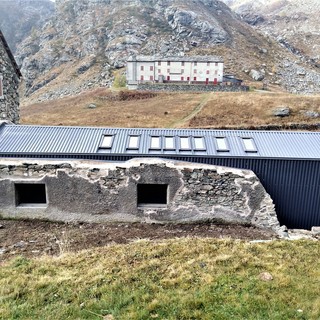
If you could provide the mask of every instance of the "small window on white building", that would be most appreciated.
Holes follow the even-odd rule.
[[[215,140],[216,140],[217,150],[219,152],[228,152],[229,150],[228,144],[227,142],[227,138],[225,137],[216,137]]]
[[[194,137],[194,142],[195,150],[206,150],[205,141],[204,142],[204,137]]]
[[[161,61],[158,61],[158,66],[161,66]]]
[[[254,138],[251,138],[241,137],[245,152],[250,152],[255,153],[257,152],[257,148],[253,139]]]
[[[139,144],[140,136],[136,135],[130,135],[129,138],[127,149],[139,149]]]
[[[197,62],[194,62],[194,66],[197,66]]]
[[[165,149],[168,150],[174,150],[175,148],[175,141],[173,136],[169,136],[165,137]]]
[[[207,66],[210,66],[210,62],[207,62]]]
[[[2,99],[4,97],[3,92],[3,78],[1,74],[0,77],[0,99]]]
[[[140,66],[140,70],[143,71],[144,71],[144,66]]]
[[[159,136],[151,136],[150,149],[153,150],[160,150],[161,148],[161,137]]]
[[[112,147],[113,142],[114,138],[114,135],[104,135],[102,141],[102,142],[99,148],[102,149],[111,149]]]
[[[180,150],[191,150],[190,138],[188,137],[180,137]]]
[[[153,71],[154,69],[154,67],[152,66],[150,66],[150,71]]]

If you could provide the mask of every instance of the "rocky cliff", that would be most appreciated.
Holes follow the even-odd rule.
[[[21,43],[24,39],[32,33],[34,29],[38,29],[42,27],[45,22],[54,12],[54,5],[52,1],[48,0],[2,0],[0,3],[0,28],[5,35],[8,43],[13,53],[15,53],[17,45]]]
[[[55,13],[39,30],[33,29],[33,33],[19,45],[16,55],[25,79],[24,92],[27,100],[39,101],[57,98],[66,95],[76,94],[96,86],[108,86],[112,83],[115,73],[124,66],[127,59],[130,55],[139,53],[147,55],[157,53],[164,55],[195,54],[215,54],[223,56],[225,60],[226,72],[231,72],[247,80],[253,78],[280,84],[298,92],[305,90],[286,85],[282,80],[287,78],[285,71],[286,65],[294,63],[295,56],[271,38],[263,35],[243,21],[222,2],[217,0],[56,0],[55,5]],[[294,79],[304,73],[305,63],[301,70],[290,74],[293,78],[292,83],[298,83]],[[310,81],[318,81],[316,72]],[[319,89],[315,82],[314,91]]]

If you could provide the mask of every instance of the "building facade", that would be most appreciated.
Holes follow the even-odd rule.
[[[113,128],[34,126],[19,125],[0,123],[0,162],[6,158],[10,158],[21,163],[15,167],[15,175],[19,175],[20,183],[25,179],[30,179],[38,173],[34,171],[44,171],[37,166],[32,165],[27,168],[25,164],[31,159],[42,160],[54,159],[62,161],[72,160],[100,160],[108,162],[123,162],[136,158],[143,163],[145,158],[158,158],[240,169],[251,170],[257,177],[274,202],[276,211],[280,224],[292,228],[310,229],[314,226],[320,226],[320,148],[314,147],[320,145],[320,132],[220,130],[164,129]],[[163,173],[163,180],[159,180],[155,174],[153,179],[146,178],[141,180],[142,172],[136,173],[131,177],[144,184],[156,184],[160,181],[164,184],[171,185],[165,180],[167,175]],[[219,187],[224,185],[225,181],[218,176],[213,189],[209,185],[197,191],[199,195],[219,191]],[[12,164],[0,166],[3,175],[2,180],[10,180]],[[194,171],[186,181],[195,179],[194,185],[201,181],[204,173],[197,171],[197,175]],[[115,181],[111,175],[107,179],[112,190]],[[96,175],[94,163],[90,175]],[[0,187],[0,195],[5,189]],[[50,164],[46,168],[55,168]],[[13,183],[10,188],[14,192]],[[207,176],[204,182],[209,180]],[[230,179],[236,178],[231,175]],[[174,210],[170,212],[174,215]]]
[[[223,70],[224,64],[222,58],[215,56],[187,56],[169,57],[163,58],[155,56],[131,56],[127,62],[127,83],[129,88],[135,86],[140,83],[175,83],[196,84],[217,85],[223,81]]]
[[[4,37],[0,29],[0,121],[8,120],[14,123],[19,123],[19,95],[18,91],[21,74],[19,69],[12,54]]]

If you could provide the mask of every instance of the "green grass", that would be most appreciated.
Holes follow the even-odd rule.
[[[6,262],[0,268],[0,319],[6,319],[182,319],[252,319],[256,320],[263,319],[320,319],[320,257],[319,242],[311,241],[277,241],[266,243],[253,243],[230,240],[200,239],[178,239],[160,242],[140,241],[127,245],[116,245],[74,254],[66,254],[59,257],[45,257],[33,260],[20,257]],[[258,275],[263,272],[270,272],[273,277],[273,281],[261,281]]]

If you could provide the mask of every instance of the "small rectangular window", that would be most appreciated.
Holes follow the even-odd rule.
[[[182,75],[181,80],[182,81],[184,81],[184,77]]]
[[[47,202],[46,191],[46,187],[44,183],[16,183],[15,186],[15,194],[16,206],[24,206],[43,207]]]
[[[227,138],[225,137],[216,137],[215,140],[216,138],[217,151],[222,152],[228,152],[229,150],[229,148],[227,142]]]
[[[145,76],[141,75],[140,80],[143,81],[144,81],[144,77]]]
[[[215,70],[215,75],[219,74],[218,73],[218,70]]]
[[[135,135],[131,135],[130,137],[129,135],[129,140],[127,149],[139,149],[139,144],[140,136]]]
[[[161,73],[161,69],[158,69],[158,73],[160,74]]]
[[[153,71],[154,69],[154,67],[152,66],[150,66],[150,71]]]
[[[2,99],[4,97],[3,92],[3,77],[4,76],[0,75],[0,99]]]
[[[161,66],[161,61],[158,61],[158,66]]]
[[[144,66],[140,66],[140,70],[143,71],[144,71]]]
[[[152,76],[150,76],[150,81],[153,81],[154,79],[154,77]]]
[[[166,206],[168,202],[168,185],[166,184],[138,184],[137,187],[137,206],[140,207],[150,207]]]
[[[181,62],[181,66],[185,66],[185,62]]]
[[[197,81],[197,77],[194,77],[194,81]]]
[[[172,137],[165,137],[165,149],[168,150],[174,150],[175,148],[175,144],[174,137],[170,136]]]
[[[112,147],[114,136],[112,135],[106,135],[102,137],[104,138],[103,139],[102,142],[100,146],[101,149],[111,149]]]
[[[160,150],[161,148],[161,137],[159,136],[152,136],[151,138],[150,149],[156,150]]]
[[[170,74],[170,69],[167,69],[167,73]]]
[[[210,74],[210,71],[208,70],[207,69],[206,74]]]
[[[171,64],[170,60],[169,62],[168,60],[167,65],[170,66]]]
[[[197,69],[194,69],[194,74],[197,74]]]
[[[184,69],[181,69],[181,74],[184,74]]]
[[[215,66],[218,66],[218,63],[216,61]]]
[[[242,141],[244,146],[245,152],[251,152],[256,153],[257,151],[257,149],[254,141],[253,138],[242,138]]]
[[[207,66],[210,66],[210,62],[207,62]]]
[[[204,142],[204,137],[194,137],[194,140],[195,150],[206,150],[205,141]]]
[[[180,150],[191,150],[190,139],[189,137],[180,137]]]
[[[194,62],[194,66],[197,66],[197,62]]]
[[[170,76],[167,76],[167,81],[170,81]]]

